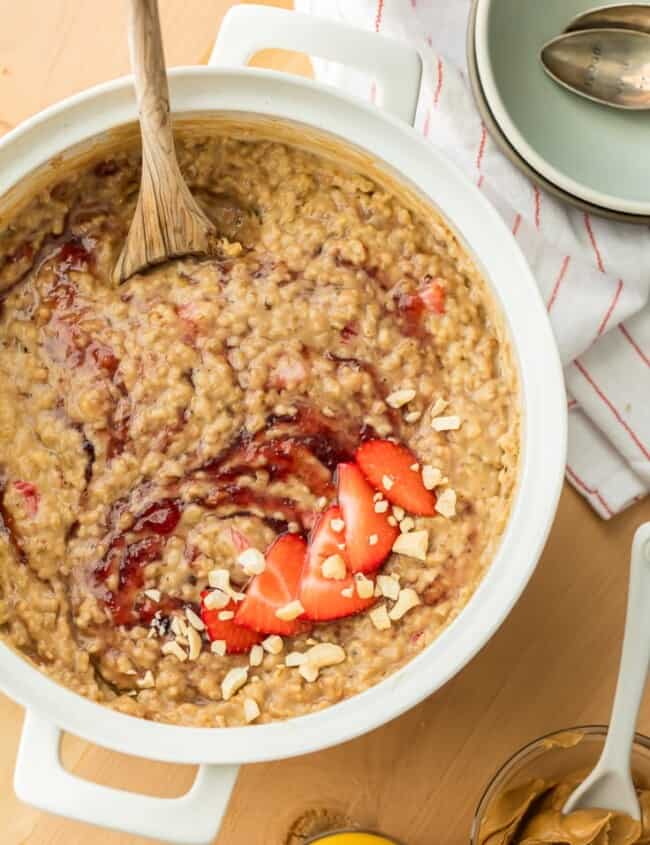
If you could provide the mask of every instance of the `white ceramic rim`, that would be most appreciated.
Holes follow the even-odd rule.
[[[574,196],[607,210],[609,209],[635,215],[650,215],[650,202],[633,201],[592,189],[582,183],[576,181],[542,157],[534,150],[513,122],[495,79],[489,56],[488,20],[494,0],[476,0],[475,47],[477,72],[487,103],[495,121],[510,144],[533,170],[538,172],[557,187]]]
[[[566,446],[566,402],[561,365],[543,302],[528,266],[511,233],[481,192],[454,166],[407,125],[375,108],[322,84],[265,70],[194,67],[171,70],[169,87],[176,114],[223,111],[272,116],[319,129],[369,152],[438,207],[478,260],[504,312],[520,371],[523,412],[522,451],[518,490],[504,537],[486,576],[460,616],[430,647],[388,679],[360,694],[315,714],[266,725],[215,729],[171,726],[134,718],[98,705],[54,683],[3,644],[0,648],[0,688],[12,698],[60,727],[92,742],[122,752],[171,762],[224,764],[258,762],[302,754],[350,740],[400,715],[446,683],[481,649],[507,616],[535,569],[554,517],[562,485]],[[136,110],[130,76],[82,92],[32,117],[0,140],[0,194],[56,154],[103,132],[135,120]]]

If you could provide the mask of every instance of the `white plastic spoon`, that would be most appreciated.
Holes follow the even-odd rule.
[[[592,808],[615,810],[626,814],[637,820],[642,818],[630,768],[630,760],[636,724],[650,662],[650,522],[640,525],[635,534],[632,548],[627,615],[619,673],[613,708],[605,746],[596,767],[571,795],[563,808],[563,813]]]

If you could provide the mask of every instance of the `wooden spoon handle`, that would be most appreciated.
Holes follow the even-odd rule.
[[[186,255],[209,254],[216,246],[214,226],[193,198],[184,180],[176,158],[170,114],[169,92],[166,74],[157,0],[131,0],[129,35],[130,52],[140,116],[142,143],[142,171],[140,193],[126,242],[114,268],[113,277],[117,285],[135,273],[173,257]]]
[[[131,63],[134,70],[136,94],[139,108],[144,160],[146,164],[154,164],[162,158],[168,160],[174,156],[174,144],[170,116],[169,93],[157,0],[131,0],[130,9],[129,44],[131,56]]]

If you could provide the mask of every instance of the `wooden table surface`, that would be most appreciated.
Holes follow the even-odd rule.
[[[466,843],[473,810],[487,780],[508,754],[537,735],[574,724],[607,721],[617,667],[624,614],[629,543],[636,525],[650,518],[650,502],[641,503],[608,523],[601,521],[575,492],[567,487],[543,559],[525,594],[499,632],[465,670],[437,694],[395,722],[347,745],[289,761],[245,767],[241,773],[217,845],[301,845],[303,834],[333,819],[379,828],[411,845]],[[0,131],[5,131],[49,104],[90,85],[125,73],[128,65],[125,34],[126,2],[113,0],[0,0]],[[0,842],[7,845],[139,845],[147,840],[99,830],[33,810],[17,802],[12,789],[13,766],[24,711],[0,694]],[[193,767],[167,765],[123,756],[66,736],[63,746],[64,761],[72,772],[100,783],[168,797],[184,793],[193,779]],[[204,63],[229,0],[160,0],[168,65]],[[256,61],[294,72],[309,73],[305,57],[270,51]],[[639,728],[650,734],[650,697],[646,697]],[[275,5],[290,6],[289,0],[276,0]]]

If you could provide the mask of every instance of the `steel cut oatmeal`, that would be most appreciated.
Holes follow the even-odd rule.
[[[193,191],[227,239],[218,258],[177,260],[116,287],[110,278],[134,209],[139,179],[139,155],[129,147],[54,181],[15,213],[0,235],[0,628],[3,639],[48,676],[85,696],[134,716],[185,725],[218,726],[283,719],[321,709],[377,683],[422,651],[462,609],[488,566],[504,529],[516,480],[519,443],[519,401],[515,371],[496,307],[475,265],[438,215],[346,165],[278,141],[216,135],[179,141],[180,163]]]

